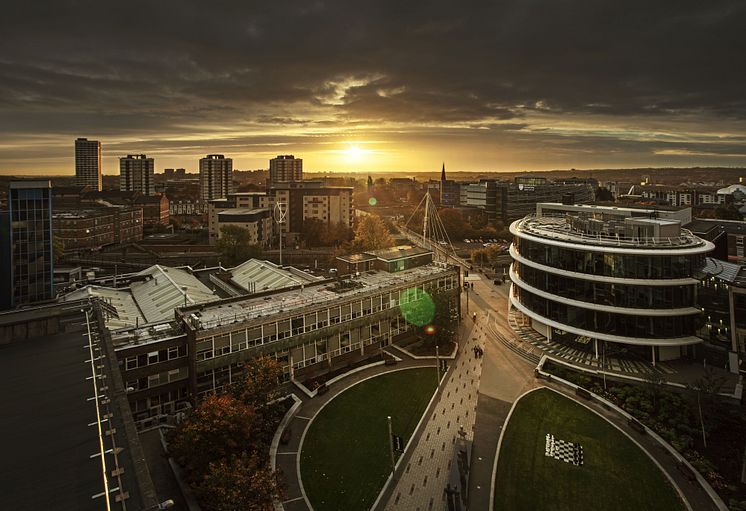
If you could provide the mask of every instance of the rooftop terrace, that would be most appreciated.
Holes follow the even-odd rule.
[[[557,216],[553,217],[529,215],[513,224],[517,231],[538,237],[573,243],[616,247],[653,248],[659,249],[697,247],[707,243],[693,234],[689,230],[681,228],[678,222],[666,219],[628,218],[623,221],[603,221],[592,219],[587,223],[579,222],[577,217]]]

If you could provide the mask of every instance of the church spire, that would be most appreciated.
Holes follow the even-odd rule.
[[[441,181],[446,181],[445,165],[443,161],[441,177]]]

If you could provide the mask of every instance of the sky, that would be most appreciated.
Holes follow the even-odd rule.
[[[102,141],[105,173],[118,173],[118,158],[130,153],[154,156],[157,171],[173,166],[195,171],[199,157],[217,152],[233,158],[236,170],[267,168],[269,158],[281,153],[303,158],[305,171],[438,171],[444,161],[448,170],[477,172],[663,166],[746,166],[746,1],[535,0],[447,1],[394,0],[356,1],[215,1],[172,0],[115,2],[44,0],[17,2],[3,8],[0,31],[0,174],[74,174],[74,139],[81,136]]]

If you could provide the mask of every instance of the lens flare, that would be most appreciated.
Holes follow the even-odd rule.
[[[399,307],[403,317],[409,323],[420,327],[424,327],[432,322],[435,315],[435,304],[431,296],[423,290],[418,288],[410,288],[401,293],[400,302]]]
[[[377,199],[374,197],[370,197],[368,201],[368,204],[371,206],[375,206],[377,203]]]
[[[434,335],[436,332],[436,327],[433,325],[429,325],[425,327],[425,333],[429,335]]]

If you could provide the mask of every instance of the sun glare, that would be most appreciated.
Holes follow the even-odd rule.
[[[364,151],[356,145],[350,145],[345,151],[345,153],[349,159],[356,161],[360,159]]]

